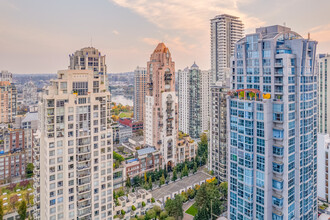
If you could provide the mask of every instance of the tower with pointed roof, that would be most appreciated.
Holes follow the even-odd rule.
[[[178,126],[177,113],[177,102],[175,92],[175,64],[172,60],[170,51],[165,45],[164,43],[159,43],[151,55],[150,60],[147,64],[147,90],[145,100],[144,130],[145,142],[146,145],[153,146],[160,150],[163,156],[164,164],[172,167],[175,163],[175,150]]]

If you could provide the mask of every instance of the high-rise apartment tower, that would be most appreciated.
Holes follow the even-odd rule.
[[[257,28],[255,33],[247,35],[236,43],[231,72],[231,91],[227,101],[227,116],[229,172],[228,215],[229,219],[317,219],[317,127],[317,93],[316,50],[317,42],[309,39],[305,39],[287,27],[277,25],[273,26]]]
[[[210,75],[210,71],[201,71],[195,62],[190,68],[186,67],[183,71],[179,70],[178,72],[179,96],[179,130],[190,135],[193,138],[200,138],[201,133],[209,129],[209,93]]]
[[[225,75],[229,73],[230,63],[230,59],[234,54],[235,43],[243,37],[244,27],[241,20],[237,17],[229,15],[224,14],[214,17],[216,18],[211,19],[211,65],[212,82],[214,83],[217,81],[222,81],[225,79]]]
[[[159,43],[150,58],[150,60],[147,64],[147,94],[145,98],[145,113],[144,128],[145,144],[152,146],[161,151],[163,157],[164,163],[162,163],[172,167],[175,163],[176,145],[178,128],[177,111],[177,103],[175,91],[175,64],[172,60],[170,51],[165,45],[164,43]]]
[[[40,125],[35,148],[39,164],[36,164],[36,186],[35,198],[40,198],[36,202],[35,219],[112,219],[113,201],[113,163],[112,130],[110,124],[110,94],[105,84],[106,72],[99,72],[103,67],[105,71],[105,65],[101,59],[95,60],[94,58],[103,57],[95,48],[88,48],[88,52],[83,49],[77,53],[83,55],[77,60],[81,63],[83,58],[96,68],[88,68],[83,65],[73,67],[68,70],[58,71],[57,79],[53,79],[48,87],[44,88],[39,101],[39,115]],[[91,54],[96,55],[92,60],[88,58]],[[71,57],[71,62],[77,58]]]
[[[147,69],[144,67],[137,67],[134,72],[134,119],[138,120],[139,121],[143,121],[145,104],[145,99],[147,87],[146,88],[147,78]]]

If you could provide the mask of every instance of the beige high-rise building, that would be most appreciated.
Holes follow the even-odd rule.
[[[330,90],[327,85],[330,85],[330,67],[329,63],[330,59],[330,54],[319,54],[317,58],[318,64],[317,62],[318,72],[318,107],[319,105],[318,112],[318,133],[329,133],[330,135],[330,123],[328,119],[329,116],[330,118],[330,107],[326,104],[330,103]]]
[[[147,64],[148,84],[147,94],[145,100],[145,109],[144,126],[145,144],[156,147],[156,149],[160,150],[165,164],[172,167],[175,163],[176,143],[178,127],[177,112],[177,102],[175,92],[175,64],[172,60],[170,51],[165,45],[164,43],[159,43],[150,58],[150,60]]]
[[[68,70],[58,71],[57,79],[53,79],[48,87],[44,88],[39,101],[39,114],[40,126],[36,136],[35,146],[36,157],[35,196],[36,208],[34,214],[34,219],[74,219],[113,220],[113,156],[112,131],[109,120],[110,114],[110,94],[106,87],[106,72],[100,74],[99,70],[106,67],[104,63],[97,63],[94,59],[93,63],[96,69],[82,68],[83,64]],[[89,60],[89,54],[97,54],[102,57],[96,49],[90,47],[84,59]],[[85,54],[85,48],[78,52]],[[76,59],[76,57],[71,57],[71,61]]]
[[[14,121],[16,115],[17,103],[17,92],[16,87],[12,82],[12,74],[7,71],[4,71],[0,72],[0,123],[9,123]]]
[[[147,78],[147,69],[144,67],[137,67],[134,73],[134,119],[135,119],[139,121],[143,121],[145,100],[146,93],[147,87],[146,88]]]
[[[221,14],[210,20],[211,32],[211,64],[212,82],[220,81],[224,82],[225,80],[226,74],[229,74],[230,64],[230,58],[234,55],[235,43],[243,37],[244,27],[241,20],[237,17],[225,14]]]

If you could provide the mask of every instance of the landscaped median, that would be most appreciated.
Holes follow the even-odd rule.
[[[195,216],[198,212],[198,210],[195,204],[196,203],[193,204],[187,209],[185,213],[189,214],[190,215]]]

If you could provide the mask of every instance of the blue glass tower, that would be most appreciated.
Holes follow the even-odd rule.
[[[229,219],[247,220],[251,219],[272,219],[276,220],[297,219],[317,219],[316,166],[317,132],[317,89],[315,65],[315,55],[317,42],[303,38],[289,28],[277,25],[255,29],[256,33],[247,35],[236,43],[234,56],[231,61],[231,91],[227,97],[227,119],[229,162],[229,184],[228,215]]]

